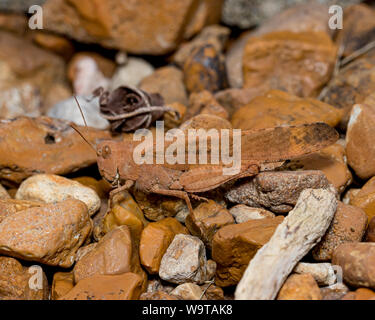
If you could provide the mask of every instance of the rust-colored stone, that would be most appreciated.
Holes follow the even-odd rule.
[[[366,287],[375,288],[375,243],[343,243],[333,252],[332,264],[338,265],[342,268],[344,281],[355,287]]]
[[[37,173],[43,173],[64,174],[69,173],[96,163],[96,154],[78,134],[65,121],[43,117],[33,119],[31,118],[21,117],[14,120],[0,120],[0,135],[2,138],[0,142],[0,179],[9,183],[19,183],[26,178]],[[79,130],[84,134],[87,139],[95,144],[102,139],[109,139],[111,135],[107,132],[94,129],[81,127]],[[9,152],[10,145],[12,152]]]
[[[319,288],[316,282],[313,277],[309,274],[291,274],[281,288],[277,298],[279,300],[322,300],[322,296]]]
[[[146,228],[142,232],[140,243],[140,255],[141,263],[146,269],[150,274],[155,274],[159,272],[160,264],[162,258],[164,254],[173,240],[174,236],[181,233],[188,234],[188,230],[175,219],[173,218],[166,218],[159,221],[148,224]]]
[[[359,208],[350,205],[346,205],[339,201],[337,210],[330,226],[320,242],[313,250],[313,258],[319,261],[330,261],[333,253],[340,244],[350,242],[360,242],[362,239],[366,229],[367,223],[367,216],[363,210]]]
[[[360,189],[352,199],[350,202],[351,205],[358,207],[362,209],[366,212],[369,222],[375,215],[375,177],[373,177]]]
[[[341,110],[315,99],[309,98],[302,99],[289,93],[277,90],[271,90],[261,96],[256,97],[248,104],[238,109],[234,114],[232,118],[232,124],[234,128],[239,128],[243,130],[252,129],[269,128],[284,125],[294,125],[317,122],[324,122],[334,127],[339,123],[343,114]]]
[[[284,90],[301,97],[315,97],[330,78],[336,59],[337,49],[327,34],[323,32],[302,32],[296,33],[285,31],[283,32],[272,32],[258,38],[253,38],[249,39],[244,50],[243,61],[244,87],[252,87]]]
[[[142,284],[143,282],[142,277],[134,273],[129,272],[119,275],[94,275],[88,278],[86,278],[77,283],[77,285],[65,295],[58,300],[137,300],[142,292]]]
[[[212,245],[212,240],[216,232],[221,228],[227,225],[234,224],[235,222],[233,217],[228,210],[221,205],[214,201],[210,200],[207,202],[201,203],[194,211],[187,216],[185,223],[191,234],[198,237],[205,243],[206,247],[211,249]]]
[[[53,52],[61,56],[67,60],[68,59],[72,56],[74,51],[74,47],[70,41],[64,37],[53,34],[41,32],[36,32],[33,38],[34,42],[43,48]]]
[[[53,277],[53,280],[51,292],[51,299],[53,300],[57,300],[61,297],[68,293],[72,288],[73,290],[74,284],[73,273],[69,272],[56,272]]]
[[[357,291],[347,293],[342,299],[343,300],[373,300],[375,297],[375,292],[369,289],[365,288],[360,288],[356,290]]]
[[[128,52],[140,54],[163,54],[171,51],[179,44],[185,32],[191,34],[196,32],[207,23],[218,22],[219,16],[214,14],[213,22],[206,13],[205,8],[200,8],[200,4],[209,0],[177,0],[172,3],[164,0],[156,4],[147,0],[135,1],[132,5],[114,0],[107,1],[95,0],[84,1],[74,0],[48,0],[43,7],[45,29],[65,34],[77,40],[84,42],[98,43],[106,47],[121,49]],[[200,9],[204,17],[196,20],[196,14]],[[220,7],[221,1],[215,2],[215,7]]]
[[[275,218],[269,218],[258,220],[252,220],[239,224],[229,225],[222,228],[215,234],[212,244],[212,258],[217,264],[217,269],[215,281],[216,284],[224,287],[237,284],[241,278],[249,262],[263,245],[269,241],[278,225],[283,221],[283,217],[279,216]]]
[[[373,217],[370,221],[368,225],[366,236],[366,241],[369,242],[375,242],[375,217]]]
[[[3,219],[14,214],[19,211],[25,210],[34,207],[40,207],[44,205],[44,203],[36,201],[20,200],[10,199],[6,199],[8,200],[0,200],[0,223],[1,223]]]

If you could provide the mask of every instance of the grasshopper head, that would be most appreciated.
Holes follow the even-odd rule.
[[[102,177],[116,187],[119,183],[121,184],[127,180],[136,180],[137,178],[135,174],[137,171],[133,159],[133,152],[132,143],[129,141],[116,141],[108,140],[100,143],[97,147],[97,161],[99,170]]]

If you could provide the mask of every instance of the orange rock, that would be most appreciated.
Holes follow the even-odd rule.
[[[14,214],[19,211],[25,210],[34,207],[39,207],[44,205],[44,203],[36,201],[20,200],[10,199],[6,199],[8,200],[0,200],[0,223],[1,223],[3,219]]]
[[[82,257],[76,264],[73,270],[75,283],[79,283],[83,279],[91,277],[95,275],[111,275],[131,272],[139,274],[143,280],[143,286],[145,286],[147,279],[145,273],[140,267],[138,250],[134,240],[132,240],[129,228],[126,226],[120,226],[106,234],[98,243],[94,249]]]
[[[242,107],[235,112],[232,118],[232,124],[234,128],[239,128],[243,130],[254,129],[267,128],[284,125],[296,125],[305,123],[320,122],[324,122],[334,127],[339,123],[343,113],[339,109],[327,104],[311,98],[307,98],[303,99],[295,96],[289,93],[277,90],[272,90],[261,96],[256,97],[248,104]]]
[[[350,202],[351,205],[356,206],[362,209],[366,212],[369,222],[375,215],[375,177],[373,177],[359,190]]]
[[[163,117],[164,123],[166,130],[179,127],[183,121],[184,118],[187,110],[186,106],[180,103],[176,102],[168,105],[168,107],[172,108],[173,110],[177,111],[180,117],[178,118],[177,119],[176,115],[171,112],[166,112]]]
[[[89,217],[86,205],[81,201],[74,199],[70,199],[54,204],[49,204],[39,207],[32,207],[28,209],[16,212],[2,220],[0,224],[0,254],[16,257],[26,260],[40,262],[48,265],[69,268],[74,262],[75,254],[78,249],[84,242],[92,230],[92,223]]]
[[[22,264],[15,259],[6,257],[0,257],[0,300],[48,300],[49,290],[46,276],[42,269],[37,265],[38,269],[33,269],[33,266],[29,268],[22,266]],[[29,285],[35,283],[35,287]],[[40,274],[36,274],[36,272],[41,272]]]
[[[211,248],[212,246],[212,240],[216,232],[221,228],[228,225],[235,223],[234,219],[228,210],[214,201],[210,200],[207,202],[201,203],[194,211],[187,216],[185,223],[191,234],[198,237],[205,243],[206,247]]]
[[[313,248],[313,258],[319,261],[327,261],[331,260],[334,251],[340,244],[348,242],[359,242],[361,241],[366,230],[367,222],[367,216],[363,210],[359,208],[350,205],[346,205],[341,202],[338,202],[337,210],[329,228],[318,245]]]
[[[56,272],[53,277],[53,280],[51,292],[51,299],[53,300],[57,300],[61,297],[68,293],[72,288],[73,290],[74,284],[73,273],[69,272]]]
[[[186,87],[189,92],[197,92],[205,90],[213,92],[226,88],[228,86],[225,65],[224,55],[211,44],[206,44],[199,47],[195,48],[185,62],[183,67],[184,73],[184,79]]]
[[[53,34],[40,32],[36,32],[33,38],[33,41],[40,46],[61,56],[67,60],[72,56],[74,51],[74,47],[70,41],[63,37]]]
[[[214,97],[211,92],[205,90],[197,93],[192,93],[189,98],[189,107],[187,112],[185,116],[185,120],[189,119],[198,114],[208,114],[213,115],[224,118],[224,119],[228,119],[228,113],[224,107],[220,105]]]
[[[157,291],[155,292],[146,292],[142,294],[141,293],[140,300],[180,300],[180,298],[176,296],[172,295],[162,291]]]
[[[374,32],[375,26],[375,10],[367,5],[363,4],[355,4],[351,6],[346,8],[344,12],[344,20],[345,28],[339,30],[336,42],[344,48],[342,55],[345,57],[360,49],[369,43],[375,40]]]
[[[334,251],[332,259],[332,264],[340,266],[342,269],[344,281],[354,287],[364,287],[375,288],[375,243],[357,243],[346,243],[342,244]]]
[[[373,143],[373,139],[375,132],[375,105],[358,104],[353,106],[350,116],[346,138],[347,147],[346,148],[348,163],[354,170],[359,177],[363,179],[367,179],[375,176],[375,165],[372,160],[375,155],[375,147]]]
[[[98,43],[104,46],[118,49],[137,54],[151,54],[158,55],[170,52],[178,45],[185,32],[189,35],[196,32],[207,23],[213,23],[218,22],[220,17],[214,13],[214,20],[209,17],[208,8],[220,8],[222,1],[215,1],[214,7],[211,0],[178,0],[171,3],[164,0],[156,4],[147,0],[140,0],[131,5],[124,5],[116,0],[105,1],[97,0],[84,1],[72,0],[49,0],[43,7],[45,29],[65,34],[82,42],[91,42]],[[203,3],[211,4],[206,9],[199,6]],[[196,18],[198,12],[204,18]]]
[[[277,298],[277,300],[322,300],[322,298],[319,287],[313,277],[309,274],[291,274],[288,278],[284,284],[281,288]]]
[[[93,189],[98,195],[101,199],[106,198],[107,195],[112,188],[110,184],[104,180],[96,180],[95,178],[87,176],[84,176],[75,178],[71,179],[74,180],[84,185]]]
[[[375,242],[375,218],[373,217],[370,221],[368,227],[366,235],[366,241],[369,242]]]
[[[360,288],[356,290],[357,291],[347,293],[342,299],[343,300],[373,300],[374,297],[375,299],[375,292],[369,289],[365,288]]]
[[[321,89],[329,80],[336,60],[337,48],[332,42],[329,36],[324,32],[302,32],[296,33],[286,31],[282,32],[275,32],[269,33],[258,38],[253,38],[249,39],[246,45],[243,56],[243,65],[244,87],[252,87],[284,90],[301,97],[312,97],[317,96]]]
[[[64,174],[69,173],[96,163],[96,154],[78,134],[65,121],[43,117],[36,118],[36,119],[21,117],[14,120],[0,120],[0,136],[4,138],[0,142],[0,175],[0,179],[14,183],[19,183],[26,178],[36,173],[43,173]],[[107,132],[90,128],[80,128],[87,139],[95,144],[102,139],[109,139],[111,135]],[[9,145],[12,145],[12,152],[9,152]],[[44,161],[39,161],[42,154]]]
[[[213,284],[206,284],[201,286],[201,287],[205,292],[204,296],[205,296],[207,300],[224,300],[224,292],[222,288]]]
[[[341,144],[337,143],[316,153],[302,157],[296,160],[292,160],[290,165],[287,166],[295,169],[312,170],[321,170],[326,176],[329,182],[341,193],[349,186],[352,181],[352,175],[346,164],[346,155],[345,148]]]
[[[150,274],[155,274],[159,272],[160,264],[162,258],[172,241],[175,235],[181,233],[188,234],[188,230],[179,223],[176,219],[172,218],[166,218],[156,222],[150,223],[142,232],[140,243],[140,255],[141,263],[146,269]]]
[[[364,103],[367,97],[373,93],[375,89],[375,83],[374,79],[375,69],[375,51],[374,49],[366,55],[362,56],[340,70],[338,74],[333,78],[327,86],[327,88],[321,98],[324,102],[343,110],[344,116],[340,124],[341,127],[346,128],[353,105]]]
[[[11,199],[11,197],[5,188],[0,184],[0,200],[4,200]]]
[[[27,23],[27,18],[24,14],[14,13],[6,12],[8,13],[1,12],[0,15],[0,29],[1,29],[12,32],[22,35],[26,32],[28,26]]]
[[[142,291],[142,284],[143,282],[142,277],[134,273],[129,272],[119,275],[94,275],[88,278],[86,278],[77,283],[77,285],[65,295],[58,300],[134,300],[138,299]]]
[[[162,95],[166,104],[178,102],[186,105],[188,101],[185,86],[183,80],[183,72],[177,68],[173,66],[167,66],[156,69],[155,72],[141,81],[139,88],[147,92],[152,93],[158,93]]]
[[[241,278],[249,262],[263,245],[269,241],[278,225],[283,221],[283,217],[279,216],[275,218],[269,218],[258,220],[252,220],[239,224],[229,225],[222,228],[215,234],[212,244],[212,258],[217,264],[217,269],[215,283],[220,286],[224,287],[237,284]]]

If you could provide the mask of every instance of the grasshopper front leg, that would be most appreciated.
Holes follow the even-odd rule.
[[[126,180],[124,185],[118,187],[110,191],[109,196],[108,204],[108,208],[110,208],[110,205],[112,201],[114,196],[119,193],[123,191],[125,191],[129,189],[134,185],[134,181],[132,180]]]

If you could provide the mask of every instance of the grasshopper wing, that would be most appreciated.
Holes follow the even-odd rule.
[[[277,162],[295,158],[318,151],[336,142],[338,138],[338,134],[335,129],[324,123],[313,123],[296,126],[291,126],[279,127],[249,131],[243,131],[241,138],[241,160],[252,160],[262,162]]]

